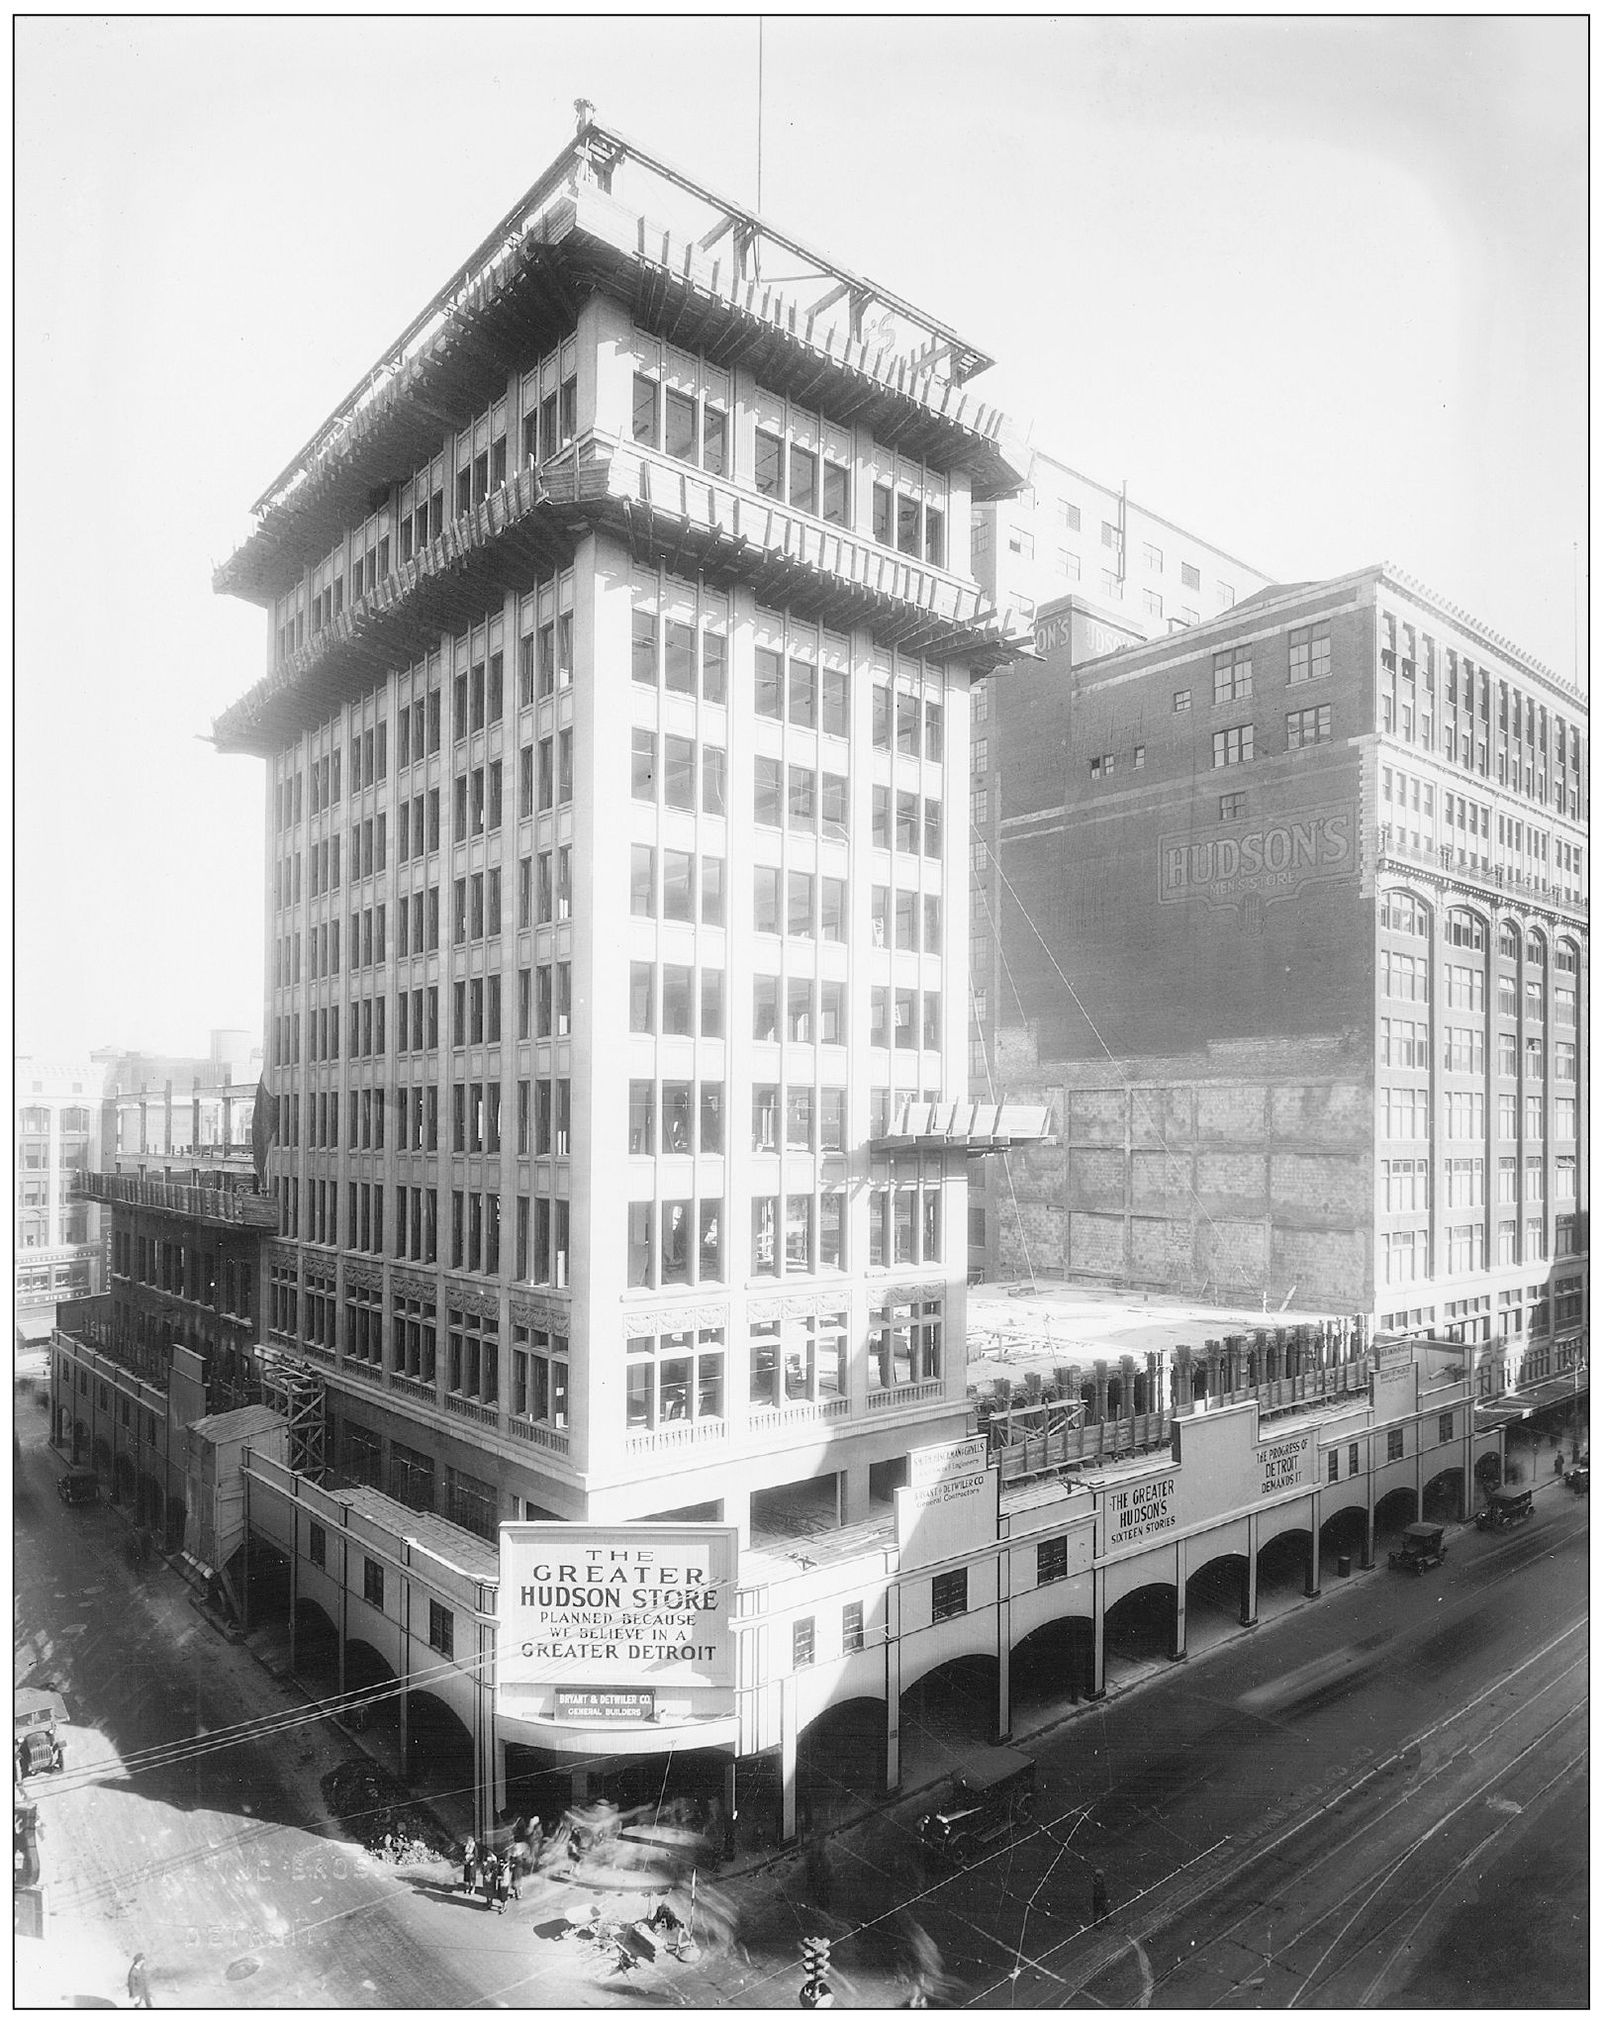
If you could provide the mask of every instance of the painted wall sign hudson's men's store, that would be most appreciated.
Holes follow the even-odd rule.
[[[1282,823],[1262,823],[1220,836],[1199,840],[1189,835],[1165,836],[1159,847],[1160,902],[1175,903],[1194,897],[1228,900],[1247,890],[1268,890],[1289,894],[1308,880],[1348,875],[1354,868],[1358,818],[1352,806],[1328,806],[1310,810]]]
[[[499,1679],[512,1687],[546,1682],[604,1691],[663,1683],[680,1687],[734,1684],[731,1628],[738,1556],[737,1531],[718,1525],[633,1525],[507,1524],[501,1530]],[[584,1717],[625,1718],[622,1708],[609,1712],[586,1709]]]

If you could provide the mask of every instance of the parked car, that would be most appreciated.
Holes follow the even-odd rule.
[[[71,1505],[77,1505],[96,1502],[99,1497],[99,1478],[95,1471],[89,1468],[72,1468],[60,1475],[56,1483],[57,1494],[62,1501]]]
[[[13,1859],[15,1889],[37,1888],[40,1878],[40,1858],[39,1839],[42,1828],[39,1818],[37,1805],[24,1801],[14,1793]]]
[[[1035,1760],[1016,1749],[997,1746],[953,1778],[950,1802],[922,1817],[917,1832],[924,1850],[959,1867],[966,1864],[989,1844],[1005,1835],[1015,1824],[1029,1820],[1035,1808]]]
[[[1533,1494],[1530,1488],[1501,1487],[1490,1491],[1487,1504],[1476,1516],[1476,1526],[1483,1531],[1502,1530],[1532,1516],[1534,1512]]]
[[[17,1777],[21,1778],[62,1769],[65,1765],[65,1752],[60,1729],[67,1724],[67,1711],[63,1700],[57,1692],[20,1686],[14,1692],[14,1735]]]
[[[1584,1495],[1589,1493],[1589,1467],[1584,1461],[1565,1473],[1564,1478],[1565,1485],[1577,1494]]]
[[[1428,1568],[1442,1563],[1447,1555],[1444,1526],[1424,1523],[1411,1523],[1403,1531],[1398,1548],[1389,1553],[1388,1563],[1391,1569],[1409,1571],[1419,1576]]]

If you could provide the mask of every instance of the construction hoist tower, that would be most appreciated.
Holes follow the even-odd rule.
[[[289,1426],[289,1462],[293,1471],[321,1483],[326,1470],[325,1424],[325,1384],[319,1371],[308,1362],[276,1347],[260,1344],[254,1350],[264,1401],[287,1419]]]

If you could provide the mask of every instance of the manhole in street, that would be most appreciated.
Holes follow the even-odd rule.
[[[260,1968],[260,1961],[253,1956],[245,1956],[234,1961],[227,1967],[225,1977],[231,1981],[243,1980],[256,1973]]]

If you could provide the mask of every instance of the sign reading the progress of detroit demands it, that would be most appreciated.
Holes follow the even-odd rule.
[[[1306,1432],[1256,1447],[1261,1497],[1277,1494],[1284,1491],[1313,1485],[1314,1433]]]
[[[1226,826],[1221,834],[1164,836],[1159,846],[1160,902],[1174,903],[1197,897],[1209,902],[1231,903],[1250,891],[1288,897],[1308,881],[1350,875],[1357,867],[1357,809],[1348,804],[1302,810],[1284,820]]]
[[[732,1527],[700,1524],[598,1526],[524,1523],[501,1526],[498,1659],[499,1678],[510,1687],[552,1683],[590,1693],[657,1687],[731,1686],[734,1680],[732,1627],[737,1564],[737,1533]],[[619,1711],[581,1716],[623,1717]]]
[[[1105,1528],[1104,1551],[1108,1553],[1147,1541],[1175,1528],[1177,1520],[1175,1505],[1178,1475],[1173,1473],[1138,1480],[1109,1489],[1104,1496],[1103,1510]]]

